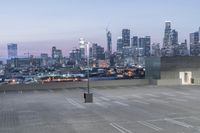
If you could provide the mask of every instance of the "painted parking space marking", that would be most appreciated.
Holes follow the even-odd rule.
[[[147,104],[151,104],[150,103],[138,100],[134,100],[133,102],[144,104],[149,105]]]
[[[189,128],[193,128],[193,126],[188,124],[187,123],[178,121],[174,119],[166,118],[164,120],[171,123],[184,127]]]
[[[164,92],[163,92],[160,94],[172,97],[177,96],[175,95],[170,93]]]
[[[167,101],[156,99],[152,99],[154,98],[148,100],[151,101],[155,103],[166,104],[170,103]]]
[[[125,107],[130,106],[128,104],[117,101],[114,101],[114,103],[124,106],[127,106]]]
[[[176,91],[177,94],[186,95],[187,96],[191,94],[188,93],[180,92]]]
[[[110,101],[110,99],[102,96],[103,97],[98,97],[105,101]]]
[[[86,108],[74,100],[70,98],[67,98],[67,101],[74,106],[78,108],[84,109]]]
[[[145,121],[138,121],[138,123],[142,125],[152,129],[156,131],[162,131],[163,129],[159,127],[157,127],[157,126]]]
[[[173,100],[179,102],[187,102],[188,100],[187,99],[183,99],[173,98],[169,98],[167,99]]]
[[[115,123],[110,123],[111,126],[117,130],[122,133],[133,133],[133,132]]]
[[[160,96],[153,94],[146,94],[144,95],[148,96],[156,98],[159,98]]]

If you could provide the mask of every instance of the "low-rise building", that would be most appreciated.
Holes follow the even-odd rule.
[[[175,57],[160,57],[162,58],[156,57],[151,57],[146,59],[146,78],[151,80],[154,81],[156,80],[156,84],[161,85],[185,85],[196,84],[200,84],[200,59],[199,57],[191,56],[179,56]]]

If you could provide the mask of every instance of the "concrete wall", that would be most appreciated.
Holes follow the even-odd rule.
[[[196,85],[200,85],[200,78],[195,78],[194,81],[195,86]]]
[[[53,89],[63,89],[72,88],[87,87],[87,82],[62,82],[56,83],[55,81],[55,83],[37,84],[31,84],[27,85],[23,84],[17,85],[4,85],[0,86],[0,91],[9,90],[36,90]],[[90,87],[103,87],[124,86],[144,85],[148,85],[149,84],[149,80],[143,79],[138,79],[136,80],[115,80],[97,81],[91,81],[90,83]]]
[[[161,60],[161,69],[160,67],[161,73],[161,79],[179,79],[179,72],[189,71],[192,72],[192,78],[197,79],[195,78],[200,78],[200,57],[187,56],[185,57],[162,57]]]
[[[166,85],[170,86],[173,85],[171,86],[176,85],[182,85],[181,80],[179,79],[164,79],[162,80],[157,80],[157,85],[160,86],[166,86]]]
[[[145,58],[145,67],[146,65],[145,70],[146,68],[145,74],[145,78],[147,79],[151,79],[149,80],[154,79],[160,79],[160,57],[147,57],[149,58]]]
[[[192,79],[194,79],[194,84],[196,85],[200,85],[200,57],[190,56],[187,56],[183,57],[162,57],[161,56],[160,61],[158,57],[151,57],[146,59],[146,78],[149,79],[151,84],[160,85],[179,85],[180,72],[191,72],[192,74]],[[159,76],[155,76],[158,75],[160,74],[160,79]],[[159,80],[154,80],[157,79]],[[172,82],[169,82],[170,81]]]

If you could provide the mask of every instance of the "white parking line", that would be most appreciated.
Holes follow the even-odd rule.
[[[189,118],[193,119],[193,116],[187,116],[183,117],[174,117],[169,119],[177,120],[188,119]],[[156,119],[150,120],[146,120],[146,122],[155,122],[164,121],[166,119],[161,118],[163,119]],[[171,114],[175,114],[177,113],[173,113]]]
[[[156,131],[160,131],[163,130],[163,129],[152,124],[144,121],[138,121],[139,124],[143,125],[152,129]]]
[[[145,94],[145,95],[157,98],[161,97],[154,94]]]
[[[150,99],[148,100],[156,103],[167,104],[170,102],[166,101],[165,101],[157,99]]]
[[[173,97],[177,95],[175,95],[170,93],[164,92],[163,92],[160,94]]]
[[[24,93],[22,91],[18,91],[19,95],[20,94]]]
[[[130,106],[128,104],[117,101],[114,101],[114,103],[124,106],[127,106],[125,107]]]
[[[133,132],[115,123],[110,123],[111,126],[119,131],[119,132],[124,133],[131,133]]]
[[[143,101],[137,100],[132,101],[134,102],[143,104],[147,104],[146,105],[150,103],[148,103]]]
[[[85,107],[78,103],[74,100],[70,98],[67,98],[67,101],[74,106],[78,108],[85,109]]]
[[[99,97],[103,100],[105,101],[109,101],[111,100],[107,98],[102,96],[103,97]]]
[[[189,100],[184,99],[172,98],[167,98],[169,99],[180,102],[187,102]]]
[[[191,100],[195,100],[200,99],[192,96],[185,95],[184,98],[191,99]]]
[[[186,95],[187,96],[191,94],[188,93],[180,92],[176,91],[177,94]]]
[[[178,121],[173,119],[165,118],[164,120],[177,125],[188,128],[192,128],[193,126],[183,122]]]
[[[94,102],[94,104],[95,104],[102,107],[106,107],[106,105],[102,103],[98,102]]]
[[[95,96],[94,101],[101,102],[103,100],[101,99],[96,97]]]
[[[173,94],[167,92],[163,92],[160,94],[172,97],[175,97],[177,95]]]
[[[101,100],[103,99],[101,99],[96,97],[94,100],[94,104],[95,104],[102,107],[107,107],[109,105]]]
[[[4,96],[6,93],[6,91],[4,91]]]

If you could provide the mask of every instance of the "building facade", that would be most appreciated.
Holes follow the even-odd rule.
[[[17,58],[18,54],[18,49],[17,44],[11,43],[10,42],[7,46],[8,52],[8,58]]]
[[[200,42],[199,36],[199,32],[193,32],[195,33],[190,33],[190,55],[192,56],[196,56],[200,55],[200,45],[199,40]]]
[[[130,47],[130,30],[128,29],[123,29],[122,32],[122,37],[123,47]]]

